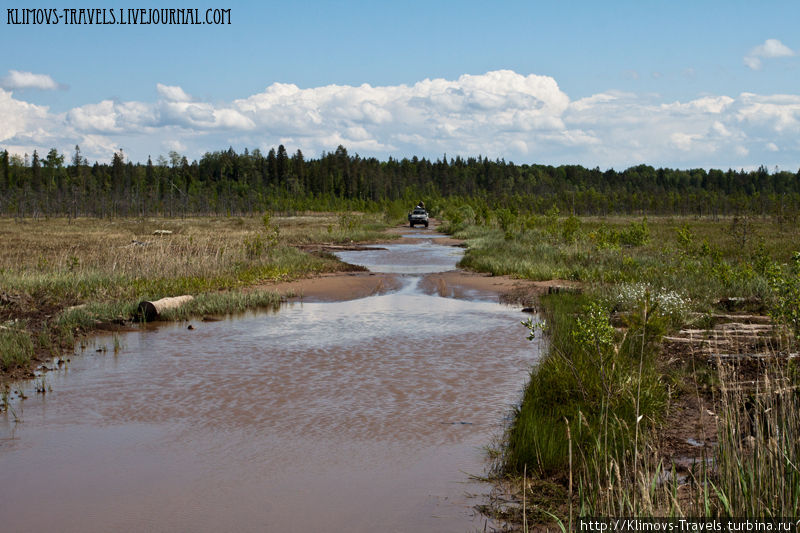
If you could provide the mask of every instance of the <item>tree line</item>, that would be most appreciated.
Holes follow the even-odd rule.
[[[569,165],[520,164],[482,157],[426,159],[418,157],[382,160],[352,155],[342,146],[317,158],[306,158],[300,149],[289,155],[283,145],[264,154],[259,149],[238,153],[232,149],[205,153],[199,160],[191,161],[174,151],[144,163],[128,161],[122,151],[113,153],[110,162],[89,164],[77,145],[70,158],[53,148],[43,157],[38,154],[12,155],[6,150],[0,151],[0,214],[7,216],[180,216],[194,214],[236,215],[270,211],[338,210],[347,209],[374,211],[423,199],[435,206],[451,198],[493,208],[502,207],[521,212],[544,213],[554,209],[579,215],[609,215],[613,214],[725,216],[745,213],[795,218],[800,210],[800,172],[758,170],[674,169],[639,165],[620,171]]]

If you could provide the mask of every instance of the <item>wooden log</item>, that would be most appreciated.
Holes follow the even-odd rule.
[[[153,301],[141,301],[138,307],[138,314],[146,321],[151,321],[157,319],[165,310],[177,308],[193,300],[193,296],[189,295],[182,295],[184,296],[168,297]]]
[[[713,314],[709,317],[717,323],[730,323],[761,324],[770,324],[772,319],[768,316],[760,315],[730,314]],[[705,318],[706,315],[699,313],[690,313],[695,318]]]
[[[717,359],[724,360],[745,360],[768,359],[793,359],[798,357],[799,353],[789,353],[771,352],[769,353],[713,353],[709,355],[709,361],[713,361]]]
[[[680,330],[679,335],[686,338],[696,338],[723,340],[727,339],[732,340],[748,339],[759,340],[767,339],[772,337],[772,330],[754,330],[750,331],[746,330],[730,329],[732,330]]]
[[[695,338],[675,337],[671,336],[665,336],[661,339],[666,342],[671,342],[675,343],[688,344],[713,345],[728,344],[728,341],[722,340],[713,339]]]

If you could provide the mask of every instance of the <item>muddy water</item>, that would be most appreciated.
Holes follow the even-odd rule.
[[[0,521],[3,531],[459,531],[483,530],[484,521],[471,510],[487,487],[470,481],[468,474],[484,473],[484,447],[500,431],[510,407],[518,400],[528,369],[537,356],[536,347],[526,341],[519,311],[488,300],[460,300],[424,294],[418,287],[423,272],[452,269],[459,251],[423,241],[388,246],[386,251],[347,252],[345,259],[381,270],[405,273],[401,291],[347,302],[288,304],[276,313],[251,314],[216,322],[194,322],[192,331],[183,323],[122,335],[116,341],[122,348],[114,354],[114,337],[100,337],[65,370],[45,375],[52,391],[42,396],[29,389],[28,399],[16,404],[17,423],[9,413],[0,416]]]

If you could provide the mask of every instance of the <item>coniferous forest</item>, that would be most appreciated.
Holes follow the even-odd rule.
[[[231,149],[206,153],[194,162],[175,152],[144,163],[128,161],[122,151],[112,154],[110,162],[89,164],[77,145],[73,154],[63,154],[52,148],[44,157],[37,152],[23,157],[0,150],[0,215],[23,217],[54,216],[180,216],[192,214],[232,215],[258,212],[351,209],[366,211],[384,209],[389,202],[414,202],[423,197],[436,204],[437,199],[457,197],[486,208],[506,207],[518,212],[543,213],[553,208],[578,215],[607,215],[611,214],[725,216],[745,213],[794,218],[800,209],[800,172],[757,170],[684,169],[656,168],[643,164],[623,170],[588,168],[578,165],[517,164],[482,157],[429,159],[416,157],[383,161],[349,154],[343,146],[316,159],[308,158],[299,150],[290,155],[282,145],[264,155],[260,150],[237,152]]]

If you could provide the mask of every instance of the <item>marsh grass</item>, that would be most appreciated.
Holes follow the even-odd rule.
[[[339,213],[312,213],[282,217],[272,216],[133,219],[0,219],[0,239],[4,248],[0,258],[0,320],[23,318],[28,332],[0,330],[0,341],[10,349],[3,350],[0,370],[25,367],[35,352],[48,353],[67,348],[74,342],[76,332],[92,329],[100,322],[128,320],[134,317],[138,302],[185,294],[196,295],[196,302],[171,318],[182,319],[194,314],[223,314],[255,307],[274,307],[276,297],[262,294],[234,294],[253,286],[349,269],[332,255],[306,253],[296,248],[298,244],[325,243],[345,243],[385,239],[386,218],[381,214]]]
[[[800,397],[798,393],[798,371],[795,359],[790,362],[776,358],[761,369],[756,379],[752,379],[752,373],[734,365],[719,364],[720,381],[718,419],[718,445],[715,456],[715,467],[709,484],[713,493],[706,498],[713,502],[712,512],[725,516],[750,516],[781,517],[796,516],[800,505]]]
[[[295,248],[295,244],[328,242],[332,243],[379,239],[385,226],[377,216],[352,215],[346,224],[339,224],[340,215],[307,215],[285,218],[271,217],[266,228],[262,217],[210,219],[163,219],[119,220],[79,219],[67,224],[65,220],[55,219],[41,221],[0,219],[0,234],[4,243],[4,252],[0,259],[0,284],[8,291],[21,291],[41,302],[70,302],[102,301],[196,292],[242,286],[259,281],[277,280],[337,269],[337,262],[303,253]],[[153,235],[153,230],[172,230],[172,235]],[[336,227],[330,233],[327,229],[329,224]]]
[[[520,406],[509,432],[504,465],[511,472],[531,471],[545,477],[569,470],[571,446],[575,449],[587,469],[595,471],[599,462],[611,457],[620,461],[642,441],[646,429],[655,426],[666,404],[666,390],[660,380],[655,364],[653,344],[659,330],[654,317],[644,317],[637,326],[632,319],[629,332],[622,335],[609,325],[607,309],[584,295],[559,294],[542,297],[542,304],[550,344],[549,353],[532,372]],[[605,484],[611,477],[612,471],[604,466]]]
[[[770,295],[769,269],[791,260],[792,251],[800,248],[800,235],[789,225],[776,223],[771,219],[750,219],[749,236],[744,245],[731,228],[732,219],[717,220],[673,217],[660,217],[643,219],[619,218],[531,217],[525,220],[521,215],[511,227],[504,230],[499,222],[453,227],[455,237],[467,239],[468,250],[459,266],[479,271],[537,280],[562,279],[582,281],[597,285],[644,282],[656,287],[685,292],[698,305],[709,305],[719,298],[730,296],[768,300]]]
[[[679,479],[675,464],[665,458],[665,451],[659,448],[657,434],[649,436],[638,459],[629,454],[598,461],[593,469],[581,465],[576,473],[580,478],[579,512],[585,516],[667,516],[754,517],[774,518],[795,516],[800,505],[800,399],[797,387],[797,370],[793,361],[789,363],[783,358],[776,358],[761,365],[754,377],[752,365],[746,367],[722,362],[717,364],[718,384],[715,419],[717,446],[697,459],[685,479]],[[601,446],[596,445],[589,452],[598,455]],[[603,471],[603,467],[614,474],[610,477]]]
[[[249,291],[243,292],[208,293],[199,295],[190,302],[180,307],[167,310],[159,317],[163,320],[186,320],[194,316],[223,315],[241,313],[251,309],[262,309],[277,310],[281,303],[281,296],[274,292],[268,291]]]
[[[690,366],[659,359],[661,336],[686,324],[712,315],[720,298],[735,297],[755,302],[756,309],[796,331],[800,261],[793,252],[800,248],[800,238],[793,229],[766,219],[749,218],[746,236],[735,220],[660,218],[643,220],[560,217],[556,215],[515,220],[506,213],[495,219],[490,216],[480,225],[459,224],[454,236],[467,239],[468,250],[460,266],[487,272],[541,280],[557,278],[584,281],[582,295],[558,294],[541,297],[541,305],[550,351],[534,369],[498,460],[505,475],[533,475],[523,485],[554,482],[571,491],[559,505],[532,490],[523,492],[527,516],[540,521],[567,524],[577,516],[794,516],[800,506],[800,419],[795,362],[785,363],[790,346],[776,346],[772,364],[746,378],[725,364]],[[690,472],[681,474],[659,434],[674,397],[702,392],[717,412],[717,447],[696,458]]]
[[[25,368],[31,360],[34,354],[34,342],[32,338],[31,333],[16,325],[14,326],[3,326],[0,330],[0,369],[7,371],[19,368]]]

